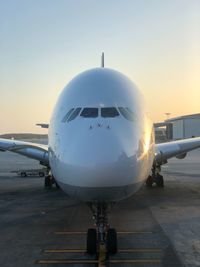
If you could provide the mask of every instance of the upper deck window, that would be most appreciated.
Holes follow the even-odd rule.
[[[63,116],[62,122],[66,122],[67,120],[74,110],[74,108],[73,108],[71,109],[70,109],[64,117]]]
[[[80,106],[79,108],[76,108],[72,113],[68,119],[67,122],[74,120],[79,114],[81,110]]]
[[[80,116],[86,118],[94,118],[98,117],[98,108],[84,108],[81,113]]]
[[[106,118],[111,118],[119,116],[119,113],[115,107],[108,107],[104,108],[101,108],[101,117]]]
[[[120,107],[118,108],[120,112],[123,117],[130,121],[134,121],[134,113],[128,108]]]

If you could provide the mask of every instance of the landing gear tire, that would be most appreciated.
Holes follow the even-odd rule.
[[[60,187],[57,182],[55,182],[56,188],[59,189],[60,189]]]
[[[117,233],[115,229],[111,228],[109,230],[108,228],[107,235],[107,252],[110,254],[116,254],[117,252]]]
[[[97,254],[97,233],[96,229],[90,228],[92,229],[88,229],[87,236],[87,253],[91,255],[93,255]]]
[[[52,178],[51,180],[50,176],[46,176],[45,179],[45,188],[51,188],[52,186]]]
[[[156,180],[156,185],[159,187],[164,187],[164,180],[162,175],[158,174],[157,173]]]
[[[153,179],[152,176],[148,176],[148,177],[146,181],[146,186],[148,187],[152,187],[153,183]]]

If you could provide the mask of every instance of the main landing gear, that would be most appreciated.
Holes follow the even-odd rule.
[[[159,187],[164,187],[164,181],[163,177],[160,173],[161,169],[161,166],[156,164],[154,164],[152,168],[152,174],[148,176],[147,180],[146,181],[146,186],[151,187],[154,183]]]
[[[59,190],[59,186],[56,182],[50,170],[49,170],[47,175],[45,176],[44,185],[45,188],[52,188],[53,185],[55,185],[57,189],[58,188]]]
[[[101,203],[103,204],[89,204],[90,207],[93,213],[93,220],[94,218],[96,228],[94,228],[88,229],[87,236],[87,253],[90,254],[94,255],[94,254],[98,255],[103,252],[103,253],[107,255],[109,254],[113,254],[117,253],[117,233],[115,229],[113,228],[109,228],[108,220],[107,216],[109,205],[108,207],[108,204]]]

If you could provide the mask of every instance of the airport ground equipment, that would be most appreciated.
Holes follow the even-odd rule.
[[[31,176],[35,176],[44,177],[46,174],[46,169],[44,168],[42,169],[25,169],[13,171],[11,171],[11,173],[15,173],[20,176],[23,177]]]

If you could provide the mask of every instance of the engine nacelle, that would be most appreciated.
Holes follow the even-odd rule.
[[[178,159],[184,159],[186,157],[187,153],[183,153],[178,155],[175,157]]]

